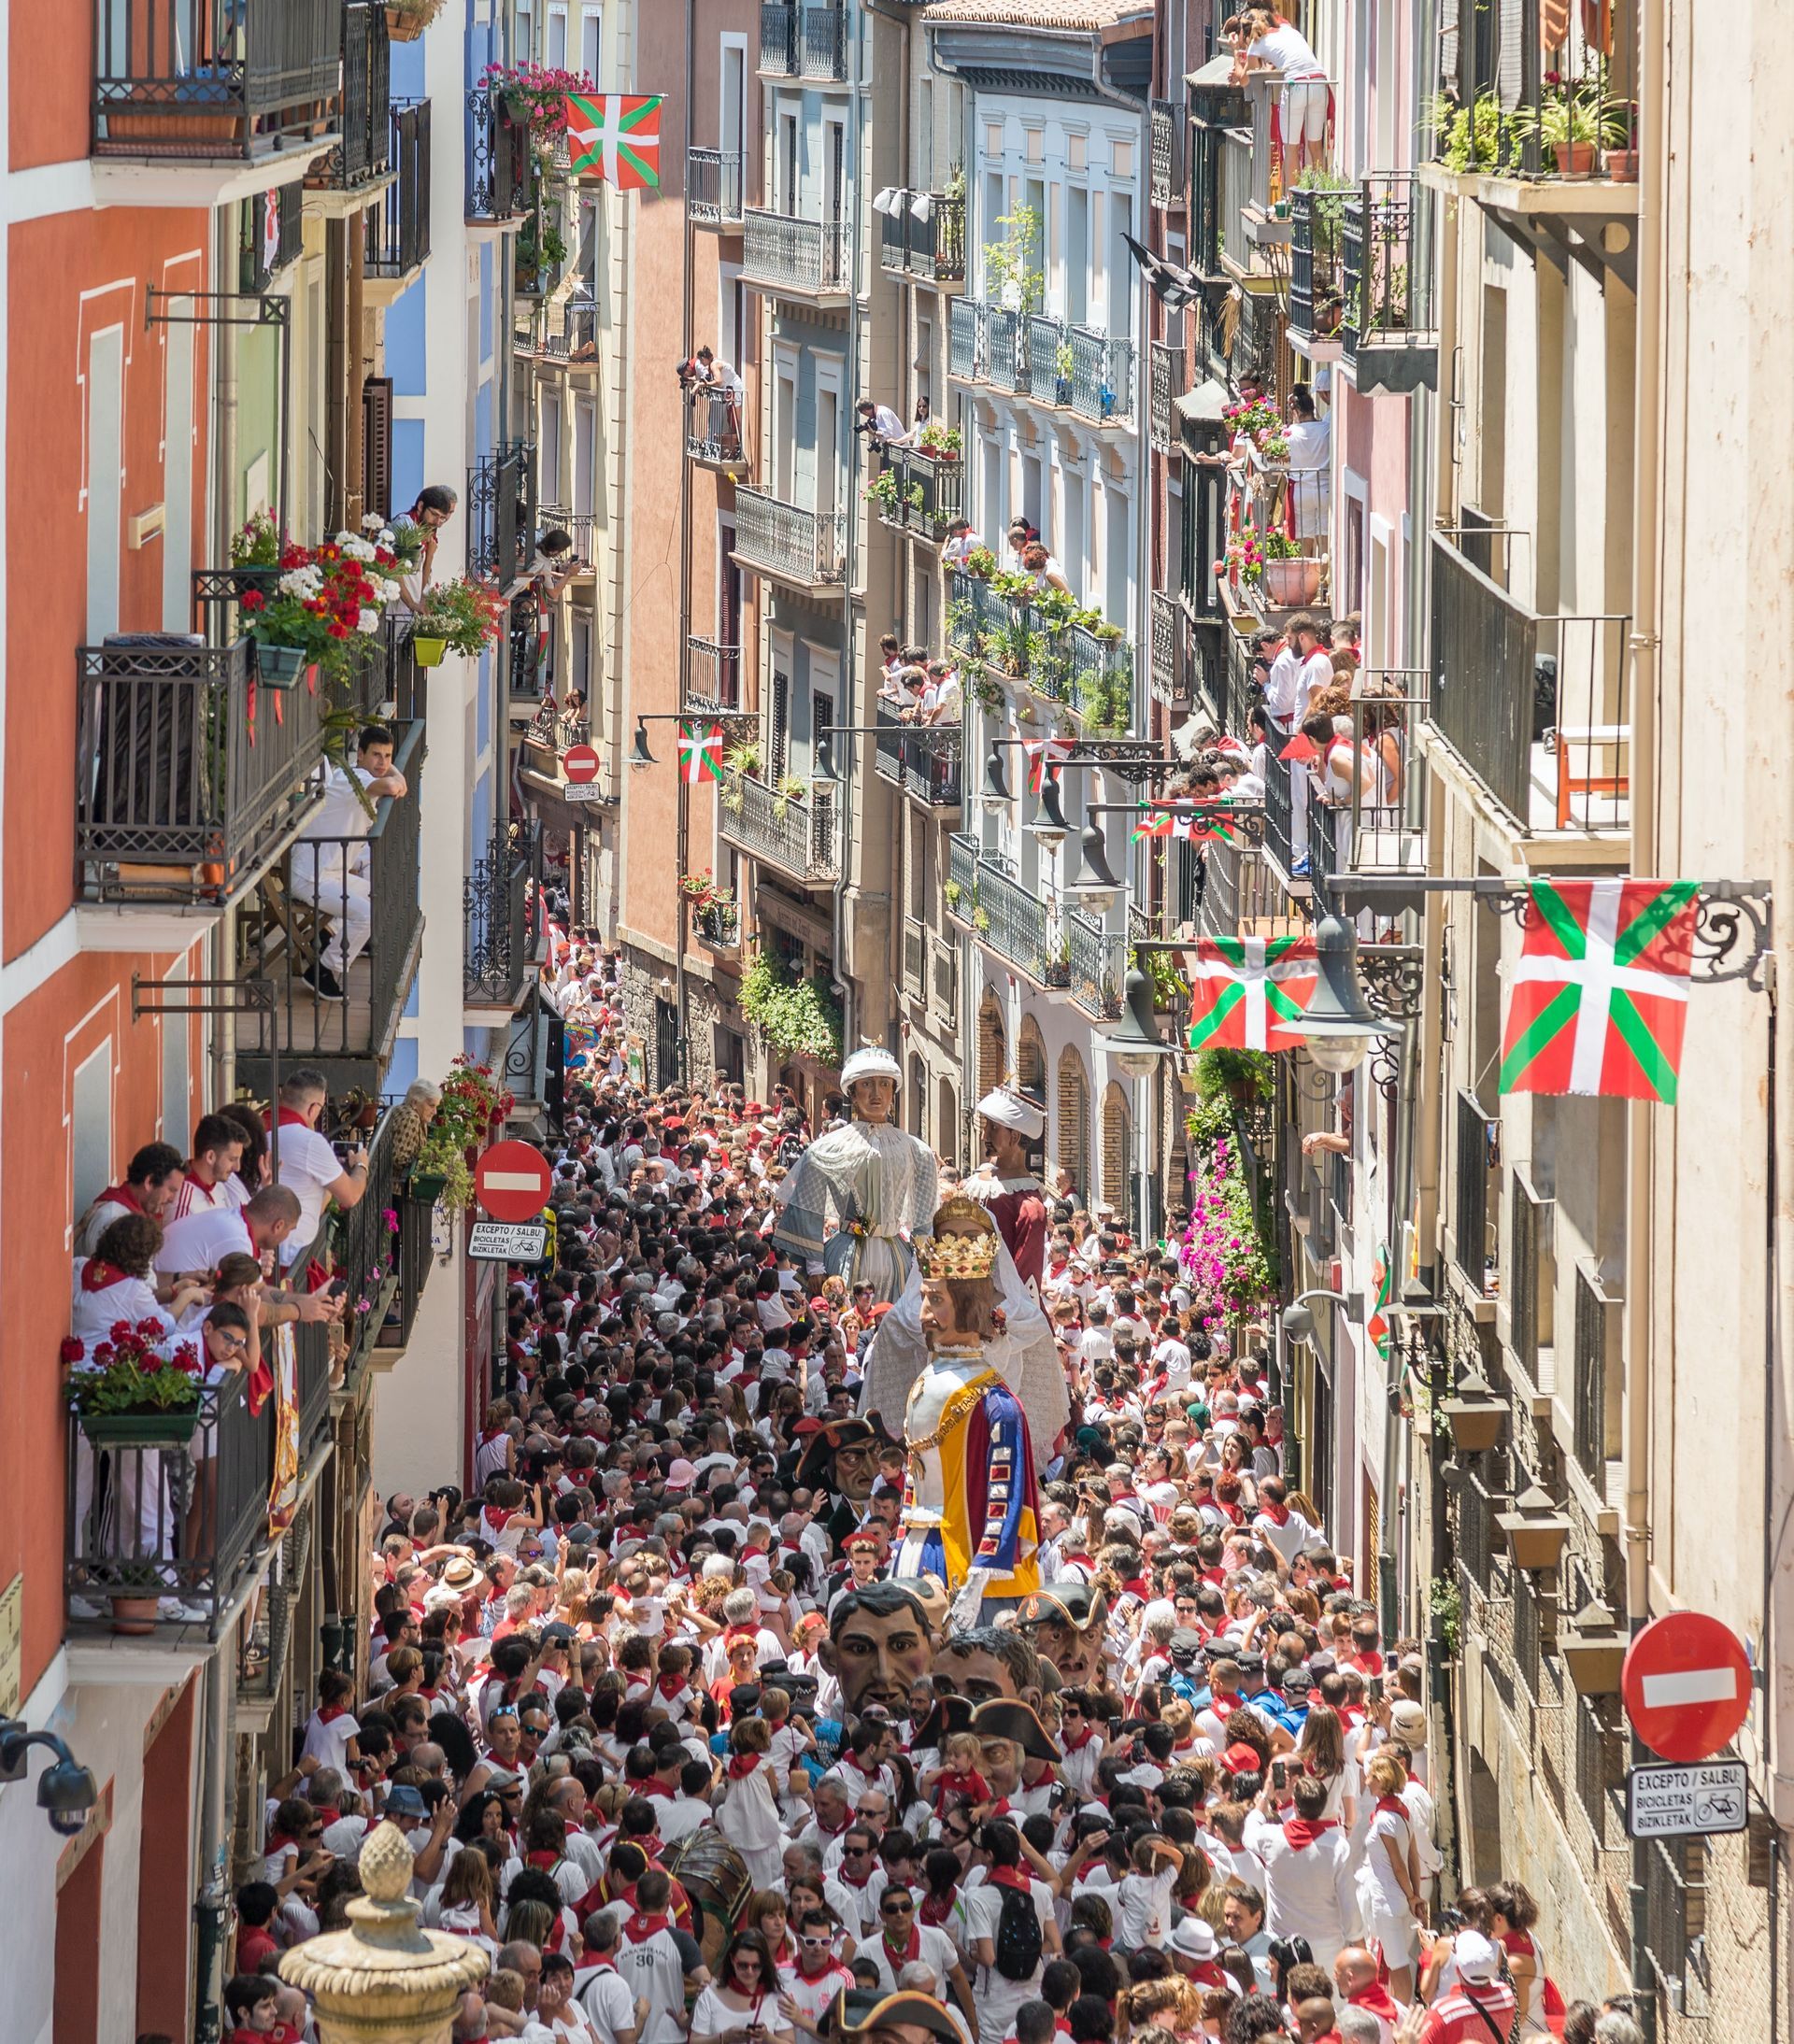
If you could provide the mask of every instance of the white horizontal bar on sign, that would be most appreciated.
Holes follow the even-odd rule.
[[[1659,1709],[1701,1703],[1731,1701],[1737,1695],[1737,1673],[1730,1666],[1644,1676],[1642,1684],[1643,1699],[1645,1708]]]
[[[540,1188],[541,1179],[538,1174],[531,1172],[487,1172],[480,1180],[481,1187],[490,1190],[533,1192]]]

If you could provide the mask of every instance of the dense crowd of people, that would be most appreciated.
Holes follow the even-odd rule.
[[[457,2015],[454,2037],[596,2044],[775,2044],[875,2035],[881,2044],[1189,2044],[1289,2037],[1310,2044],[1475,2044],[1545,2034],[1626,2044],[1638,2035],[1624,2004],[1564,2006],[1536,1900],[1516,1882],[1445,1892],[1422,1662],[1413,1642],[1388,1639],[1309,1498],[1288,1483],[1252,1330],[1232,1339],[1171,1248],[1138,1242],[1065,1181],[1048,1196],[1038,1289],[1060,1355],[1070,1417],[1057,1439],[1039,1442],[1038,1593],[950,1627],[939,1585],[892,1576],[906,1470],[900,1415],[861,1409],[885,1308],[863,1288],[792,1262],[774,1242],[784,1182],[817,1130],[783,1090],[761,1103],[732,1084],[652,1095],[622,1075],[616,960],[568,944],[550,974],[554,998],[589,1018],[592,1053],[572,1081],[555,1161],[553,1256],[509,1277],[507,1341],[473,1456],[472,1483],[389,1498],[375,1554],[375,1629],[352,1672],[326,1672],[289,1776],[269,1785],[258,1876],[238,1888],[227,2031],[235,2043],[308,2036],[305,2000],[275,1972],[285,1949],[345,1922],[363,1840],[383,1818],[406,1835],[423,1923],[479,1945],[491,1969]],[[199,1233],[238,1256],[269,1257],[316,1216],[292,1205],[354,1198],[359,1161],[301,1139],[315,1118],[312,1076],[284,1100],[279,1185],[225,1205],[255,1131],[202,1123],[193,1159],[143,1158],[149,1175],[86,1217],[96,1253],[121,1255],[120,1225],[193,1189],[132,1282],[146,1313],[204,1310],[204,1269],[249,1298],[263,1277],[198,1255]],[[209,1310],[233,1336],[250,1316],[223,1299]],[[193,1285],[191,1306],[157,1296],[171,1281]],[[273,1310],[328,1311],[279,1293]]]

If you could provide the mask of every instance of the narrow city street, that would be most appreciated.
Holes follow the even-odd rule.
[[[1794,632],[1794,461],[1772,420],[1794,285],[1791,11],[1659,0],[92,0],[0,40],[8,144],[0,260],[8,590],[0,611],[0,1259],[14,1346],[0,1403],[0,2044],[1794,2044],[1794,1352],[1787,1327],[1794,1062],[1780,1044],[1774,904],[1794,901],[1782,653]]]

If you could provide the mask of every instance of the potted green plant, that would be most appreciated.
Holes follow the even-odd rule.
[[[385,10],[389,36],[392,41],[406,42],[418,39],[441,11],[446,0],[387,0]]]
[[[410,644],[419,665],[428,667],[439,664],[448,650],[464,657],[477,657],[503,630],[505,606],[493,590],[466,577],[456,577],[426,588],[412,621]]]
[[[1283,533],[1269,531],[1261,535],[1259,542],[1262,566],[1262,581],[1266,598],[1278,606],[1296,606],[1313,603],[1318,594],[1323,566],[1318,560],[1302,556],[1300,542]]]
[[[170,1342],[160,1321],[150,1319],[135,1324],[120,1321],[88,1356],[82,1344],[72,1340],[64,1345],[64,1359],[74,1365],[66,1384],[66,1398],[84,1432],[95,1445],[180,1445],[190,1441],[200,1417],[202,1360],[198,1344],[191,1340]]]
[[[467,1207],[472,1198],[472,1176],[463,1149],[458,1147],[452,1131],[439,1132],[433,1127],[413,1166],[406,1186],[408,1199],[452,1212]]]
[[[997,557],[990,547],[981,546],[975,548],[967,555],[964,564],[964,571],[969,577],[980,580],[990,580],[997,569]]]

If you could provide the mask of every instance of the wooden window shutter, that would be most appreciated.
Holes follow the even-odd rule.
[[[364,509],[390,519],[393,512],[392,498],[393,457],[393,380],[390,377],[369,376],[364,379],[363,392],[363,471]]]

